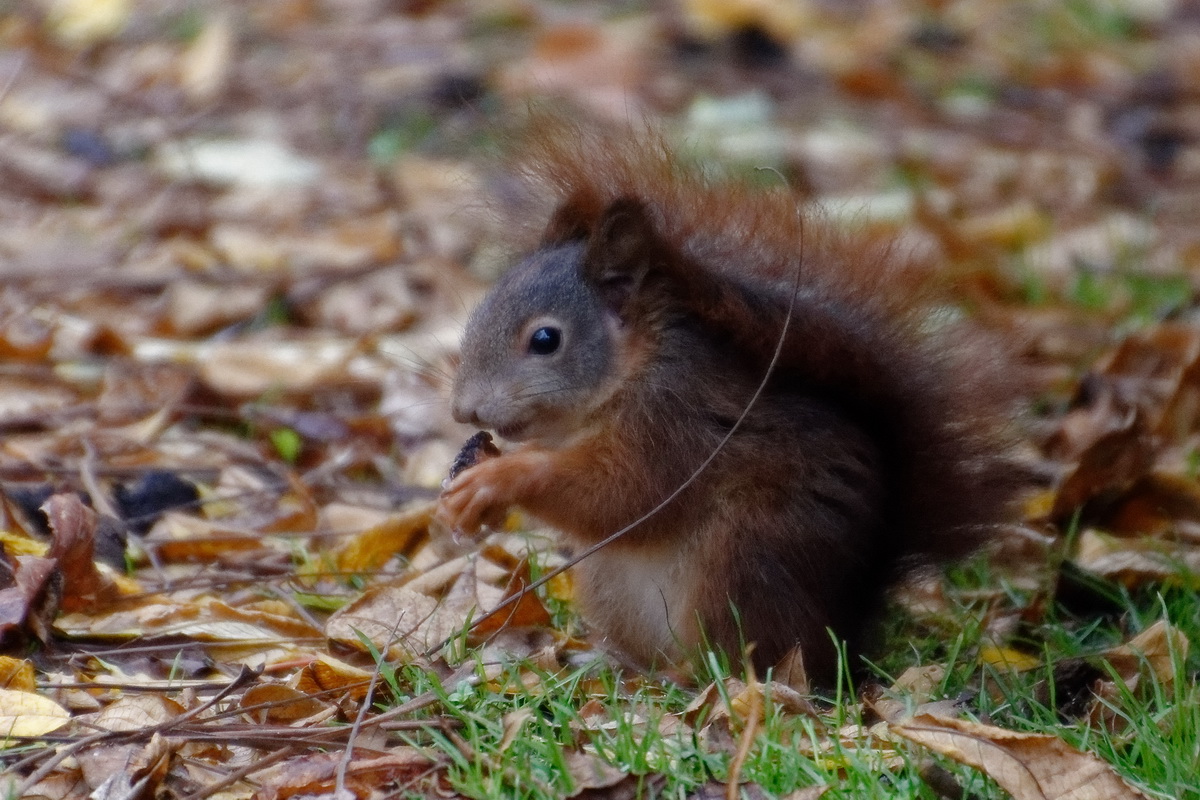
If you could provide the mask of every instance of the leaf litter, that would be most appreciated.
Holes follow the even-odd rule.
[[[994,565],[1027,595],[1015,608],[1003,591],[984,589],[981,622],[995,641],[975,655],[1003,672],[1034,670],[1041,659],[1013,636],[1065,591],[1053,567],[1128,590],[1182,582],[1194,590],[1200,552],[1200,338],[1195,323],[1198,50],[1182,4],[1088,3],[1033,8],[1045,38],[1036,42],[1022,17],[985,1],[934,13],[913,3],[869,4],[861,16],[828,4],[689,1],[613,15],[601,3],[561,15],[552,3],[340,3],[338,14],[287,0],[228,7],[215,3],[45,1],[0,10],[0,729],[4,732],[5,791],[33,797],[454,794],[452,756],[431,744],[433,735],[515,786],[522,779],[457,734],[456,691],[517,691],[503,664],[535,664],[545,675],[611,658],[584,639],[570,609],[569,578],[467,629],[562,558],[525,520],[510,519],[481,544],[457,542],[430,524],[431,501],[467,432],[448,419],[445,392],[463,319],[515,243],[488,209],[512,201],[509,177],[485,155],[498,131],[495,109],[510,114],[546,93],[570,99],[600,116],[661,115],[700,154],[740,164],[777,167],[802,195],[937,255],[961,289],[964,306],[1020,342],[1036,402],[1024,437],[1028,466],[1046,487],[1030,499],[1024,524],[998,545]],[[584,797],[629,797],[667,792],[665,765],[640,774],[613,762],[591,738],[624,729],[701,741],[742,765],[771,713],[810,721],[804,751],[842,776],[855,752],[884,775],[914,757],[903,741],[973,766],[1014,797],[1139,797],[1105,762],[1058,739],[960,718],[966,706],[938,696],[940,664],[897,680],[907,703],[864,700],[862,721],[829,728],[800,671],[782,681],[723,679],[696,693],[687,710],[665,714],[633,703],[618,717],[589,702],[578,709],[577,741],[566,753],[559,789]],[[1120,730],[1126,694],[1175,681],[1191,643],[1162,619],[1081,664],[1055,668],[1080,686],[1074,718]],[[949,598],[940,584],[913,586],[899,597],[920,618],[944,615]],[[527,710],[503,719],[502,748],[533,734]],[[694,785],[692,797],[729,796],[721,776]],[[796,789],[791,797],[837,794],[836,781]],[[417,689],[404,665],[435,677],[441,689]],[[530,665],[519,691],[544,691],[544,679]]]

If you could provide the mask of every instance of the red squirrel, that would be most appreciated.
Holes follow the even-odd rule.
[[[578,551],[641,518],[689,480],[740,417],[761,383],[764,389],[728,443],[677,497],[622,537],[574,566],[582,611],[590,627],[640,664],[676,666],[706,646],[720,648],[736,661],[749,642],[758,668],[771,667],[798,645],[809,678],[827,682],[838,668],[833,633],[858,651],[887,589],[921,565],[958,557],[974,550],[1006,515],[1014,488],[1003,441],[1008,399],[1003,373],[962,343],[964,333],[950,324],[937,327],[902,261],[888,247],[800,216],[791,194],[713,179],[676,157],[658,136],[587,129],[557,119],[542,121],[528,157],[533,180],[560,202],[537,247],[498,281],[467,322],[451,403],[455,419],[494,431],[517,446],[462,471],[446,485],[437,516],[451,528],[471,533],[517,506],[556,529]]]

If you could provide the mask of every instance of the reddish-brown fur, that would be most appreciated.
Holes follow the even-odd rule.
[[[1016,483],[999,441],[1009,398],[1000,370],[960,330],[920,331],[929,318],[909,268],[884,245],[842,234],[820,220],[802,219],[788,193],[711,180],[681,164],[655,135],[614,134],[542,117],[528,152],[529,177],[562,203],[541,243],[554,280],[583,281],[621,316],[624,337],[609,381],[614,387],[597,407],[538,410],[543,415],[561,414],[579,434],[550,443],[533,442],[465,471],[448,487],[440,513],[448,523],[471,529],[503,507],[520,506],[585,547],[637,519],[689,479],[742,412],[764,376],[791,313],[778,361],[759,401],[717,458],[676,500],[614,544],[577,566],[586,616],[613,643],[646,663],[677,658],[698,648],[701,636],[736,657],[742,642],[755,642],[755,662],[768,667],[799,644],[811,675],[828,681],[837,660],[827,627],[857,646],[886,589],[915,565],[957,557],[979,546],[990,526],[1002,520]],[[504,301],[483,313],[503,315]],[[560,248],[586,241],[585,251]]]

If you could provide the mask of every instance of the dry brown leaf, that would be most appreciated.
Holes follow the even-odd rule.
[[[10,191],[35,199],[67,201],[92,196],[95,186],[94,167],[81,159],[66,157],[52,149],[23,143],[11,137],[6,137],[4,147],[0,149],[0,176]],[[44,259],[43,264],[51,268],[58,266],[55,261],[70,259],[76,263],[89,262],[96,267],[103,266],[105,259],[103,254],[79,254],[72,260],[68,241],[41,241],[36,251],[27,254],[35,262]]]
[[[1190,644],[1185,632],[1161,619],[1126,644],[1101,653],[1101,657],[1114,667],[1122,679],[1128,682],[1141,671],[1143,665],[1147,666],[1157,680],[1168,686],[1174,681],[1173,655],[1181,661],[1187,660]]]
[[[1118,535],[1165,537],[1179,528],[1182,521],[1200,522],[1200,488],[1195,479],[1156,470],[1135,484],[1106,519],[1106,529]]]
[[[814,723],[818,729],[822,726],[819,709],[808,696],[797,691],[789,685],[775,681],[769,681],[763,685],[764,698],[787,713],[808,716]]]
[[[282,724],[288,724],[315,716],[322,713],[336,711],[335,707],[324,700],[319,700],[298,689],[278,683],[261,683],[247,689],[243,694],[238,705],[252,718],[263,723],[268,722]]]
[[[346,367],[358,348],[355,343],[324,337],[302,338],[294,335],[286,340],[252,339],[215,344],[195,353],[201,378],[208,387],[217,393],[237,398],[254,399],[268,392],[308,393],[352,382]]]
[[[519,737],[526,723],[533,718],[533,711],[527,707],[523,707],[505,714],[503,718],[503,732],[501,740],[498,746],[498,752],[504,753]]]
[[[146,744],[104,745],[87,749],[77,755],[85,779],[94,789],[90,796],[91,800],[140,800],[154,796],[157,788],[166,775],[178,744],[156,732]]]
[[[284,233],[238,223],[219,223],[213,227],[210,236],[211,245],[236,269],[245,273],[274,272],[288,269],[300,271],[347,272],[365,268],[377,262],[376,242],[347,240],[330,230],[308,233]],[[273,142],[231,142],[224,153],[214,148],[210,152],[213,158],[210,166],[215,175],[272,183],[309,182],[319,174],[319,168],[296,154],[280,148]],[[245,158],[259,166],[246,170],[229,169],[237,160]]]
[[[94,552],[97,517],[96,513],[84,505],[77,494],[55,494],[41,507],[48,517],[54,538],[48,555],[55,559],[63,576],[62,608],[67,611],[79,611],[85,609],[94,612],[105,610],[119,595],[118,588],[110,576],[100,572],[94,559]]]
[[[1192,325],[1167,322],[1133,334],[1125,338],[1108,359],[1103,368],[1105,374],[1140,378],[1144,380],[1161,379],[1176,380],[1183,368],[1200,356],[1200,333]]]
[[[427,548],[417,554],[413,564],[420,567],[419,573],[404,585],[411,590],[431,596],[441,594],[451,586],[465,570],[470,567],[475,554],[465,554],[442,562],[434,548]],[[421,562],[424,554],[429,560]]]
[[[7,293],[0,295],[0,356],[7,361],[24,361],[35,362],[43,360],[49,353],[54,344],[56,331],[54,326],[32,314],[30,309],[17,297],[12,294]]]
[[[266,306],[270,296],[267,286],[243,285],[232,291],[230,286],[183,280],[174,283],[167,289],[165,323],[170,333],[182,336],[198,336],[213,332],[220,328],[252,317]]]
[[[30,618],[30,611],[35,609],[34,604],[42,595],[43,590],[54,574],[57,563],[55,559],[26,555],[12,558],[12,576],[13,584],[0,590],[0,634],[4,634],[13,629],[22,629]],[[37,634],[37,625],[35,620],[33,633]],[[49,613],[57,611],[54,607]]]
[[[895,680],[894,688],[909,694],[917,704],[928,702],[933,696],[935,692],[943,683],[945,675],[945,668],[940,665],[915,666],[907,669]]]
[[[706,722],[728,717],[730,712],[726,704],[723,700],[722,689],[715,683],[711,683],[700,691],[684,710],[682,717],[687,724],[694,724],[707,711]],[[746,683],[736,678],[731,677],[724,680],[724,695],[732,698],[740,695],[746,690]]]
[[[101,394],[97,400],[97,410],[100,421],[106,424],[117,425],[129,424],[145,418],[165,408],[169,409],[182,401],[194,384],[194,370],[174,364],[142,364],[133,362],[119,361],[108,365],[105,369]]]
[[[214,641],[251,638],[246,635],[256,630],[258,637],[270,640],[302,640],[319,638],[322,632],[313,626],[310,620],[299,615],[291,605],[281,603],[273,605],[271,612],[248,606],[235,607],[215,598],[199,598],[190,604],[197,621],[183,624],[179,630],[182,634],[197,638],[211,637]],[[284,609],[288,613],[276,613]]]
[[[1197,429],[1197,425],[1200,420],[1200,353],[1197,353],[1183,370],[1174,391],[1164,404],[1156,430],[1158,434],[1169,439],[1180,440]]]
[[[232,526],[225,520],[214,521],[179,512],[167,512],[155,524],[145,539],[146,544],[152,547],[162,561],[168,563],[195,561],[210,561],[237,552],[249,552],[262,551],[269,547],[260,534],[252,529]]]
[[[139,731],[168,722],[184,712],[184,708],[177,702],[162,695],[152,694],[132,694],[122,697],[105,708],[90,721],[97,729],[115,732],[124,732]]]
[[[78,399],[77,393],[66,387],[44,380],[34,381],[11,375],[0,378],[0,422],[13,426],[36,424],[45,425],[54,421],[56,412],[65,410]]]
[[[832,784],[822,786],[813,786],[795,790],[785,795],[781,796],[781,800],[818,800],[826,794],[832,788]]]
[[[331,639],[356,650],[365,649],[359,637],[363,636],[390,659],[412,660],[450,637],[465,626],[470,616],[471,608],[448,609],[437,600],[403,586],[377,585],[367,590],[359,599],[336,612],[327,623],[325,633]]]
[[[309,639],[319,639],[321,632],[299,616],[265,612],[260,610],[235,608],[213,597],[187,597],[166,601],[160,597],[152,596],[136,602],[123,603],[121,608],[93,615],[85,612],[63,614],[55,620],[55,627],[67,636],[80,637],[130,638],[154,635],[175,635],[206,642],[240,645],[251,644],[281,646]]]
[[[409,269],[393,269],[374,273],[362,279],[335,285],[316,298],[308,315],[329,329],[356,335],[401,331],[410,327],[419,319],[421,310],[417,298],[408,285]]]
[[[281,800],[299,795],[316,796],[332,796],[343,754],[339,752],[311,754],[290,759],[255,775],[260,785],[255,795],[256,800]],[[345,787],[354,796],[367,797],[389,783],[410,780],[426,772],[438,763],[417,748],[395,745],[383,756],[355,755],[345,767]]]
[[[528,583],[519,572],[510,577],[507,587],[499,592],[489,592],[487,598],[479,592],[480,584],[476,581],[474,607],[479,609],[481,614],[497,608],[501,603],[519,595],[518,599],[507,607],[499,610],[479,622],[472,630],[472,636],[483,637],[502,628],[511,627],[548,626],[551,621],[550,613],[536,593],[524,591]],[[453,593],[446,598],[451,599]]]
[[[790,687],[801,695],[805,695],[811,693],[811,688],[804,663],[801,649],[797,646],[788,651],[776,666],[773,672],[775,680]]]
[[[749,683],[744,683],[739,691],[735,693],[730,690],[729,705],[729,712],[740,721],[746,722],[749,716],[753,716],[755,722],[760,722],[764,711],[764,705],[762,701],[764,690],[763,684],[749,676]]]
[[[346,663],[327,654],[321,653],[299,673],[296,679],[296,689],[308,695],[319,695],[325,698],[336,697],[343,692],[356,701],[361,701],[366,695],[372,676],[371,672]]]
[[[1130,415],[1116,428],[1099,437],[1082,454],[1077,465],[1063,480],[1059,487],[1052,514],[1057,519],[1068,517],[1090,500],[1097,498],[1111,498],[1133,486],[1136,481],[1148,473],[1154,462],[1157,441],[1149,432],[1143,416],[1139,412]]]
[[[89,796],[91,789],[84,780],[80,769],[77,767],[58,770],[27,789],[22,796],[24,800],[90,800]],[[19,776],[6,773],[0,774],[0,789],[8,797],[16,796],[16,792],[22,783]]]
[[[1142,679],[1148,673],[1160,686],[1169,687],[1174,683],[1175,675],[1173,655],[1186,660],[1190,644],[1184,632],[1161,619],[1126,644],[1106,651],[1099,656],[1116,671],[1121,687],[1103,671],[1096,671],[1099,676],[1092,681],[1088,708],[1083,714],[1091,724],[1113,732],[1122,732],[1129,727],[1128,716],[1119,711],[1125,703],[1125,691],[1136,691]]]
[[[528,57],[508,66],[498,80],[507,92],[523,96],[532,90],[570,95],[604,115],[616,119],[625,119],[638,95],[633,89],[644,80],[651,30],[646,19],[631,18],[613,23],[570,23],[553,26],[540,32]]]
[[[586,792],[588,797],[595,798],[605,797],[605,793],[597,793],[589,790],[608,789],[617,785],[627,778],[626,771],[612,765],[593,754],[575,750],[565,753],[566,766],[574,787],[572,793],[567,797],[578,797]]]
[[[1058,664],[1055,677],[1066,686],[1065,679],[1078,669],[1082,678],[1074,682],[1090,681],[1090,685],[1080,686],[1077,699],[1072,703],[1072,714],[1084,717],[1089,723],[1113,733],[1120,733],[1129,728],[1129,717],[1121,711],[1126,702],[1127,692],[1135,692],[1144,678],[1151,678],[1161,686],[1170,687],[1175,681],[1175,657],[1187,658],[1190,643],[1182,631],[1164,620],[1160,620],[1125,644],[1105,651],[1099,656],[1116,672],[1117,680],[1111,679],[1108,670],[1085,666],[1074,667],[1069,662]],[[1086,703],[1086,710],[1081,708]]]
[[[1198,585],[1196,576],[1200,574],[1200,547],[1177,545],[1150,538],[1130,539],[1107,536],[1090,528],[1080,535],[1074,560],[1084,570],[1129,587],[1136,587],[1148,582],[1173,583],[1183,581],[1192,586]]]
[[[922,667],[910,667],[896,679],[890,691],[884,691],[881,686],[878,691],[867,693],[863,700],[883,721],[896,722],[911,714],[911,709],[915,706],[919,707],[931,699],[934,689],[940,686],[944,676],[945,669],[938,665],[929,665]],[[911,701],[897,699],[897,695]]]
[[[287,476],[290,491],[280,496],[273,511],[265,518],[253,520],[254,527],[264,533],[306,533],[316,529],[319,518],[319,509],[310,490],[295,472],[288,471]]]
[[[993,779],[1016,800],[1145,800],[1145,796],[1125,783],[1106,762],[1091,754],[1078,751],[1056,737],[1042,734],[1021,733],[974,722],[923,714],[906,721],[889,725],[890,732],[936,752],[980,770]]]

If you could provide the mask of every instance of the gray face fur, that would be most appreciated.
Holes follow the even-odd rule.
[[[535,253],[503,276],[470,317],[464,334],[461,365],[452,392],[452,411],[456,420],[492,430],[513,441],[554,439],[576,431],[585,416],[608,397],[603,385],[612,381],[611,370],[618,322],[580,275],[585,244],[573,242]],[[561,331],[561,342],[554,352],[542,355],[530,351],[530,336],[542,326]]]

